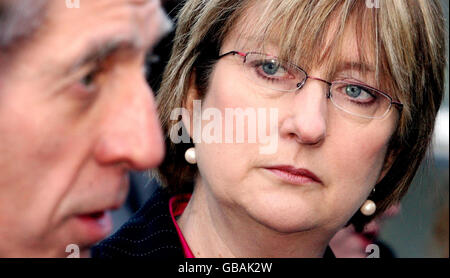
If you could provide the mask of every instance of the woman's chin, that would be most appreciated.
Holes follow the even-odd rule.
[[[319,221],[323,216],[320,208],[315,208],[313,200],[309,200],[303,196],[287,196],[276,194],[267,194],[271,196],[255,194],[250,202],[249,200],[241,203],[247,214],[253,219],[264,226],[280,233],[293,233],[301,231],[310,230],[317,226]]]
[[[290,207],[283,210],[279,208],[278,209],[267,206],[257,211],[249,212],[251,218],[252,218],[258,223],[275,232],[282,234],[289,234],[296,233],[313,229],[317,226],[317,218],[312,217],[306,213],[298,213],[302,211],[302,208],[294,209]],[[297,217],[292,217],[294,215]]]
[[[293,218],[288,221],[281,221],[278,219],[271,219],[267,221],[262,220],[258,222],[263,225],[267,228],[279,234],[284,235],[299,233],[309,231],[313,229],[316,225],[312,224],[314,223],[309,223],[306,221],[301,220],[297,221],[293,221]]]

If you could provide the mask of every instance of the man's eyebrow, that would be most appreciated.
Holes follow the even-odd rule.
[[[144,51],[151,51],[153,47],[144,43],[143,40],[136,36],[124,37],[126,36],[103,39],[95,39],[89,42],[83,51],[69,69],[68,72],[73,72],[81,67],[90,63],[97,63],[114,54],[121,50]],[[162,25],[158,30],[158,34],[156,36],[156,42],[158,42],[173,30],[173,22],[164,14]]]
[[[117,52],[121,50],[142,50],[143,44],[141,40],[135,37],[112,37],[114,38],[100,39],[96,39],[89,42],[82,52],[78,57],[72,64],[68,70],[68,72],[73,72],[85,65],[92,63],[96,63],[103,60]]]

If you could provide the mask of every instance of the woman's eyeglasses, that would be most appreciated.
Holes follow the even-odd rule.
[[[243,66],[245,74],[250,81],[259,86],[270,89],[283,92],[293,92],[301,89],[306,82],[308,78],[324,82],[330,87],[327,96],[336,107],[341,110],[350,114],[364,118],[377,119],[382,118],[387,115],[393,104],[401,111],[403,107],[401,103],[393,100],[388,94],[364,84],[346,81],[339,81],[331,82],[318,78],[310,76],[303,70],[294,64],[280,61],[277,57],[255,52],[244,53],[236,51],[231,51],[217,57],[220,59],[228,55],[237,55],[243,58]]]

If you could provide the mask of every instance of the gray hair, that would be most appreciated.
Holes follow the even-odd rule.
[[[44,17],[45,7],[49,0],[0,0],[0,51],[10,49],[14,43],[29,38],[40,25]]]

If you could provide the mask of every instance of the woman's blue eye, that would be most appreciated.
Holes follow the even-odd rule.
[[[360,87],[353,85],[348,85],[345,89],[347,95],[353,98],[355,98],[359,97],[362,92],[362,89]]]
[[[275,75],[278,71],[280,67],[278,64],[272,61],[268,62],[266,62],[262,64],[262,70],[268,75]]]
[[[377,97],[372,93],[368,90],[363,87],[357,85],[351,84],[346,84],[343,89],[345,94],[350,100],[359,102],[364,103],[368,103],[368,102],[376,99]]]

